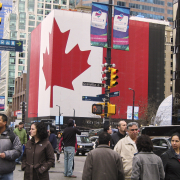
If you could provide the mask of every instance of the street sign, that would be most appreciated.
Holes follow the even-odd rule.
[[[87,82],[82,82],[83,87],[84,86],[88,86],[99,87],[105,87],[105,84],[101,83],[97,83]]]
[[[117,92],[113,92],[109,93],[109,97],[115,97],[120,95],[120,91],[115,91]],[[101,94],[96,96],[99,97],[104,98],[105,96],[105,94]]]
[[[98,97],[86,96],[82,96],[82,100],[85,101],[96,101],[103,102],[103,101],[102,97]]]
[[[11,51],[17,51],[22,52],[23,50],[23,41],[14,40],[6,39],[0,39],[0,50]]]

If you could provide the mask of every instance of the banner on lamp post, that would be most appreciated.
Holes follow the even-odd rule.
[[[116,49],[129,51],[129,24],[130,8],[124,7],[114,6],[114,16],[113,33],[113,49]]]
[[[127,119],[132,119],[132,110],[133,106],[127,106]],[[134,109],[134,120],[138,120],[139,107],[137,106],[135,106]]]
[[[91,45],[94,46],[103,47],[107,47],[107,23],[108,9],[108,5],[94,2],[92,2],[91,22]]]

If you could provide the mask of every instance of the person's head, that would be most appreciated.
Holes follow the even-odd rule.
[[[138,132],[138,123],[134,122],[131,122],[127,124],[127,131],[131,139],[134,140],[137,138]]]
[[[105,132],[100,133],[99,138],[99,145],[104,144],[111,146],[110,145],[111,135],[108,133],[104,131]]]
[[[24,126],[24,123],[22,122],[20,122],[18,127],[20,131]]]
[[[50,128],[50,133],[54,133],[55,131],[53,127]]]
[[[16,128],[18,128],[20,126],[16,124],[15,127]]]
[[[112,134],[112,130],[110,125],[108,125],[104,127],[104,132],[107,132],[108,134]]]
[[[136,141],[136,145],[139,153],[141,151],[144,152],[149,152],[153,151],[153,144],[149,136],[147,135],[142,135],[138,137]]]
[[[36,122],[32,124],[31,127],[30,131],[30,135],[35,138],[39,138],[41,140],[46,139],[48,136],[47,128],[45,124],[42,122]]]
[[[118,128],[120,133],[124,134],[127,130],[127,123],[124,121],[120,121],[118,124]]]
[[[68,121],[68,125],[67,123],[68,127],[73,127],[74,126],[74,122],[73,119],[69,119]]]
[[[61,138],[61,133],[59,131],[57,134],[58,139],[59,138]]]
[[[180,148],[180,135],[177,131],[176,133],[173,133],[171,137],[171,144],[173,149],[175,150]]]
[[[7,124],[7,120],[8,120],[7,116],[5,114],[1,114],[0,112],[0,128],[6,128]]]

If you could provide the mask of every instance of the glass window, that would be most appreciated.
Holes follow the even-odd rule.
[[[167,2],[168,7],[173,7],[173,3],[171,2]]]
[[[11,31],[10,33],[10,37],[12,40],[16,40],[17,38],[17,31]]]
[[[15,70],[15,65],[9,65],[9,70]]]
[[[8,83],[10,84],[14,84],[14,78],[9,78]]]
[[[18,71],[23,71],[24,70],[24,66],[19,65],[18,67]]]
[[[32,32],[34,29],[34,27],[29,27],[28,30],[28,32]]]
[[[51,3],[52,0],[45,0],[45,2]]]
[[[19,29],[25,30],[26,18],[26,13],[22,13],[22,11],[19,15]]]
[[[28,11],[30,12],[34,12],[34,4],[35,4],[34,0],[28,0]]]
[[[16,29],[16,14],[11,13],[10,16],[10,27],[9,25],[10,30],[12,30]]]
[[[172,14],[173,16],[173,10],[167,10],[168,15],[169,14]]]
[[[13,78],[12,77],[14,78],[15,76],[15,72],[13,71],[9,71],[9,77]]]
[[[12,97],[14,93],[14,90],[13,92],[9,91],[8,92],[8,97]]]
[[[35,21],[30,21],[29,19],[29,26],[35,26]]]
[[[12,104],[12,98],[9,98],[8,96],[8,104]]]
[[[12,51],[10,51],[10,57],[15,57],[16,56],[16,52]]]
[[[44,8],[44,3],[38,3],[38,8]]]
[[[59,5],[53,5],[53,9],[59,9]]]
[[[51,11],[52,10],[45,10],[45,15],[48,15]]]
[[[25,53],[20,52],[19,55],[19,57],[25,57]]]
[[[39,16],[38,14],[37,19],[38,21],[42,21],[43,20],[43,16]]]
[[[35,15],[29,14],[29,19],[34,20],[35,20]]]
[[[43,14],[43,9],[37,9],[37,14]]]
[[[55,3],[59,4],[59,0],[53,0],[53,3]]]
[[[9,64],[15,64],[15,58],[10,58],[9,60]]]
[[[167,17],[167,19],[169,22],[173,22],[173,18],[171,17]]]
[[[22,0],[19,4],[19,12],[25,12],[25,2],[22,2]]]
[[[44,2],[44,0],[37,0],[40,2]]]
[[[18,72],[18,76],[21,76],[22,73],[20,72]]]
[[[14,91],[14,86],[12,85],[8,85],[8,90]]]
[[[26,33],[20,33],[20,38],[26,38]]]
[[[25,59],[19,59],[19,64],[25,64]]]
[[[126,6],[126,3],[125,2],[117,1],[117,5],[122,6]]]
[[[47,9],[51,9],[51,4],[46,4],[45,7]]]
[[[26,51],[26,46],[23,46],[23,51]]]
[[[65,0],[61,0],[61,5],[67,5],[67,1]],[[79,1],[80,1],[81,0],[79,0]]]
[[[37,20],[36,26],[37,26],[42,22],[38,22]]]

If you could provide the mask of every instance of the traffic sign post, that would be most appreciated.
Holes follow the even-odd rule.
[[[15,51],[22,52],[23,50],[23,41],[14,40],[6,39],[0,39],[0,50],[11,51]]]
[[[99,87],[105,87],[105,84],[101,83],[97,83],[89,82],[82,82],[82,85],[85,86]]]

